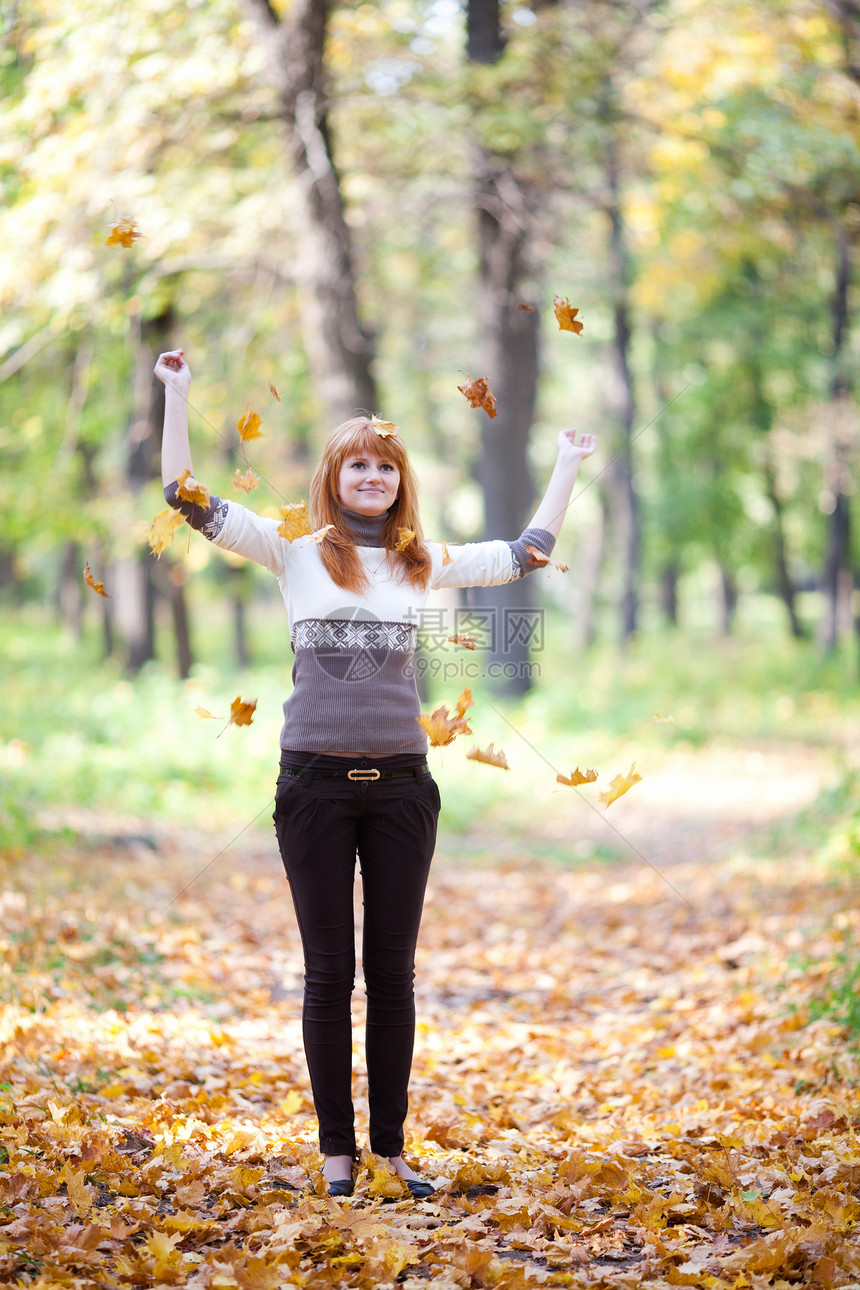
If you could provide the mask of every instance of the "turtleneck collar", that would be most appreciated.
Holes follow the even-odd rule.
[[[342,517],[344,529],[358,546],[373,547],[382,547],[382,532],[389,515],[388,510],[377,516],[361,515],[340,506],[340,513]]]

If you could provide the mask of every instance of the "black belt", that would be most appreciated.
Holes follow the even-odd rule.
[[[371,767],[365,768],[361,767],[344,770],[313,769],[280,765],[280,774],[298,778],[303,777],[310,779],[346,779],[365,782],[397,778],[410,777],[418,778],[431,772],[427,762],[413,767],[397,769],[381,770]]]

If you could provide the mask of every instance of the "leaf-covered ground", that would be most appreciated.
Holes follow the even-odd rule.
[[[279,861],[264,832],[248,834],[222,855],[209,836],[154,828],[9,859],[2,869],[2,1000],[0,1281],[6,1285],[273,1289],[282,1286],[406,1287],[637,1286],[848,1286],[860,1282],[859,1068],[837,1023],[810,1019],[809,1005],[858,924],[855,879],[797,846],[766,856],[732,838],[731,853],[652,845],[668,883],[641,859],[587,867],[534,864],[526,851],[501,863],[452,864],[440,843],[420,945],[418,1037],[407,1153],[439,1186],[431,1201],[411,1203],[381,1162],[365,1153],[354,1198],[336,1202],[323,1195],[300,1038],[301,963],[297,936]],[[355,1089],[362,1135],[366,1094],[358,1046]],[[358,987],[354,1011],[359,1035],[364,996]]]

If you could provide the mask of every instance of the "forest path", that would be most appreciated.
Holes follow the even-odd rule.
[[[443,833],[429,888],[417,966],[418,1024],[407,1150],[440,1188],[429,1203],[403,1201],[382,1163],[365,1152],[355,1196],[347,1205],[319,1195],[315,1127],[300,1043],[301,955],[286,885],[270,838],[251,830],[230,847],[192,828],[83,839],[45,855],[23,855],[5,866],[0,922],[6,953],[0,1049],[7,1167],[1,1175],[0,1275],[75,1277],[74,1285],[222,1287],[275,1290],[284,1285],[357,1287],[582,1286],[783,1284],[844,1285],[860,1271],[856,1084],[860,1071],[836,1023],[810,1019],[810,1006],[858,928],[856,881],[799,845],[762,851],[762,830],[784,825],[825,786],[832,767],[823,753],[798,764],[794,751],[743,767],[734,780],[712,749],[683,780],[652,775],[638,805],[630,793],[623,828],[649,858],[574,865],[535,863],[522,838],[500,863],[451,862]],[[360,1140],[366,1144],[366,1087],[360,1038],[364,999],[360,984],[355,996],[355,1094]],[[565,813],[555,800],[539,829],[555,829]],[[718,784],[706,820],[694,797]]]

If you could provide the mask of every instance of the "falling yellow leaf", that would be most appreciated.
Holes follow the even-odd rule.
[[[281,398],[277,390],[274,385],[270,382],[268,385],[269,390],[272,395],[279,403],[282,402]]]
[[[207,508],[211,505],[211,497],[208,489],[194,480],[189,469],[185,467],[178,478],[178,497],[182,500]]]
[[[579,335],[583,332],[583,323],[576,319],[579,309],[571,307],[568,298],[563,298],[559,296],[555,296],[553,301],[555,314],[560,330],[569,330]]]
[[[259,429],[261,422],[261,418],[257,412],[252,410],[247,404],[245,410],[237,423],[237,429],[242,443],[263,437],[262,433]]]
[[[453,643],[470,650],[475,650],[477,643],[477,638],[470,636],[460,634],[447,637],[448,642]]]
[[[258,487],[260,481],[258,476],[249,468],[243,475],[237,467],[232,477],[232,482],[235,488],[247,494],[252,490]]]
[[[306,504],[303,500],[297,503],[281,505],[279,511],[283,518],[277,530],[280,535],[292,543],[298,537],[311,534],[312,530]]]
[[[416,535],[415,531],[410,530],[403,528],[398,529],[399,537],[395,545],[396,550],[402,552],[414,539]]]
[[[465,719],[465,712],[473,703],[469,688],[463,690],[457,701],[453,715],[449,715],[447,705],[442,704],[430,714],[423,713],[416,719],[427,735],[431,746],[442,747],[452,743],[458,734],[472,734],[471,729]]]
[[[171,508],[167,508],[154,516],[146,535],[153,553],[159,558],[165,549],[173,544],[176,529],[185,522],[185,517],[178,511]]]
[[[120,245],[126,248],[130,248],[135,240],[142,236],[138,230],[137,222],[127,217],[124,217],[116,221],[112,226],[110,234],[106,239],[106,245]]]
[[[496,408],[496,400],[489,388],[486,377],[476,378],[473,382],[468,374],[463,384],[456,387],[463,393],[472,408],[483,408],[491,419],[498,415]]]
[[[578,767],[567,777],[561,774],[557,774],[556,778],[558,782],[564,785],[575,787],[585,783],[594,782],[598,777],[598,771],[591,769],[587,769],[583,774]]]
[[[97,582],[91,572],[87,562],[83,573],[85,584],[92,589],[105,598],[110,598],[109,594],[104,590],[103,582],[99,581]]]
[[[204,719],[219,719],[202,706],[197,706],[194,710],[195,714]]]
[[[391,421],[381,419],[374,415],[371,419],[371,425],[377,434],[381,437],[385,438],[399,431],[399,425]]]
[[[466,754],[466,759],[470,759],[482,763],[499,767],[508,770],[510,769],[503,749],[495,750],[492,742],[484,751],[476,747]]]
[[[535,563],[540,567],[552,566],[562,572],[569,572],[569,566],[563,563],[552,560],[536,547],[530,544],[526,544],[525,548]]]
[[[231,712],[226,725],[218,737],[231,725],[243,726],[252,724],[253,715],[257,705],[257,700],[245,701],[238,695],[231,703]]]
[[[610,781],[609,789],[599,794],[599,800],[607,807],[623,795],[637,782],[641,781],[641,776],[635,770],[635,763],[633,763],[630,770],[626,776],[618,774]]]

